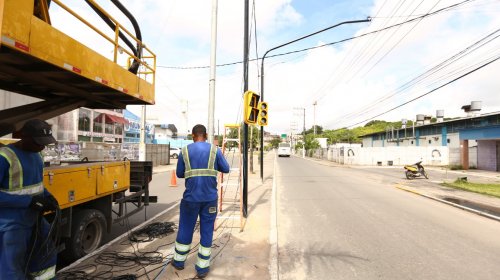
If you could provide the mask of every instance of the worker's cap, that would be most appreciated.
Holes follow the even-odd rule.
[[[53,137],[52,132],[51,126],[46,122],[42,120],[36,119],[32,119],[27,121],[21,129],[21,133],[22,137],[29,137],[33,139],[36,144],[42,145],[46,145],[57,142],[55,138]]]

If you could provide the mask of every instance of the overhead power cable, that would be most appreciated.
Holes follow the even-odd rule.
[[[342,57],[342,59],[338,65],[338,67],[334,67],[334,69],[331,73],[329,77],[321,86],[316,89],[312,95],[314,100],[318,100],[315,96],[320,92],[322,92],[327,87],[329,83],[331,83],[336,80],[339,74],[339,69],[348,61],[346,61],[353,51],[356,50],[361,41],[358,40],[356,41],[355,41],[352,47],[348,49],[347,54]],[[374,18],[376,18],[380,13],[383,8],[387,2],[387,0],[385,0],[377,11]],[[372,27],[373,25],[372,23],[368,28]]]
[[[338,44],[381,32],[389,29],[397,27],[401,25],[407,24],[426,17],[432,16],[445,11],[451,10],[456,7],[475,0],[465,0],[458,3],[453,4],[449,6],[439,9],[433,12],[416,17],[412,19],[376,30],[351,37],[337,41],[320,45],[282,53],[266,56],[268,58],[283,56],[287,55],[316,49],[324,47]],[[211,66],[167,66],[157,65],[158,68],[173,69],[184,70],[201,69],[205,69]],[[244,61],[238,61],[234,62],[219,64],[217,64],[216,67],[222,67],[240,64]],[[249,59],[249,61],[254,61],[262,58],[257,58]]]
[[[377,65],[388,55],[393,51],[395,47],[397,47],[406,36],[412,32],[415,28],[423,19],[422,17],[421,19],[414,24],[409,31],[408,31],[383,55],[362,75],[365,76]],[[401,26],[399,26],[395,31],[386,41],[382,46],[390,40],[394,34],[398,31]],[[413,9],[412,13],[416,11],[420,5],[425,1],[423,0]],[[428,12],[431,12],[440,1],[437,1],[429,10]],[[367,62],[371,61],[371,57]],[[371,56],[374,57],[375,55]]]
[[[404,106],[419,99],[432,93],[440,89],[461,79],[487,66],[500,59],[500,55],[491,60],[456,78],[455,78],[448,82],[427,92],[416,97],[412,99],[394,107],[382,113],[376,115],[364,120],[348,126],[346,127],[352,127],[363,123],[366,122],[390,112],[394,110]]]
[[[422,83],[433,75],[435,75],[447,68],[447,67],[469,55],[500,37],[500,29],[497,29],[470,45],[464,49],[445,60],[426,71],[400,86],[391,93],[384,96],[366,106],[359,111],[346,114],[340,117],[338,121],[333,123],[337,123],[347,118],[351,119],[357,115],[359,116],[370,112],[379,106],[379,104],[398,94],[403,92],[408,89]],[[448,77],[458,72],[462,72],[475,66],[472,64],[471,66],[456,70],[452,70],[444,76],[440,76],[437,80],[431,83],[431,85],[441,81],[444,77]]]
[[[367,42],[364,46],[360,53],[354,57],[354,58],[346,68],[345,72],[349,72],[353,69],[356,68],[361,61],[364,61],[366,56],[369,56],[369,51],[368,50],[377,45],[378,45],[379,41],[385,37],[386,33],[378,34],[372,40]],[[399,10],[407,0],[403,0],[394,7],[391,12],[391,17],[384,24],[382,29],[386,28],[393,18],[392,16],[396,15]],[[403,25],[398,25],[393,31],[392,29],[392,34],[389,34],[389,39],[399,28]],[[374,54],[378,52],[383,45],[383,43],[375,53]],[[370,57],[368,60],[372,59]]]

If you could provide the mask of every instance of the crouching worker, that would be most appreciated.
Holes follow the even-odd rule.
[[[55,278],[56,252],[54,244],[49,237],[49,224],[42,215],[46,211],[56,210],[58,206],[56,199],[43,187],[43,160],[40,153],[46,145],[57,142],[52,135],[51,126],[42,120],[33,119],[26,122],[18,133],[21,140],[15,143],[0,148],[0,269],[0,280],[18,280],[31,279],[42,280]]]
[[[229,173],[230,169],[229,165],[221,152],[216,146],[206,142],[207,136],[206,128],[200,124],[193,127],[192,131],[193,143],[183,148],[179,157],[176,169],[176,175],[180,178],[185,178],[185,189],[180,206],[180,217],[178,231],[175,248],[174,257],[172,264],[176,269],[184,269],[184,264],[191,248],[193,233],[197,219],[200,218],[200,241],[195,268],[196,269],[198,278],[204,278],[209,272],[211,250],[215,220],[217,215],[217,176],[218,172]]]

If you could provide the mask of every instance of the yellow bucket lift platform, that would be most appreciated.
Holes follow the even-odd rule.
[[[0,44],[0,89],[42,99],[42,101],[18,107],[0,111],[0,135],[4,135],[20,128],[27,119],[34,118],[48,119],[80,107],[107,109],[123,109],[127,105],[154,104],[154,92],[156,57],[145,45],[96,3],[92,0],[85,1],[111,26],[115,27],[112,36],[107,35],[64,4],[62,0],[1,0],[0,5],[0,25],[1,31]],[[114,60],[107,58],[53,27],[50,22],[49,5],[57,5],[63,10],[72,15],[109,42],[114,49]],[[136,64],[135,72],[117,63],[120,53],[128,55],[128,64]],[[129,48],[137,45],[136,52]],[[128,40],[127,47],[122,45]]]

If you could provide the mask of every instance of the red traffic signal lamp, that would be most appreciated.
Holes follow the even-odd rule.
[[[255,124],[258,122],[259,116],[259,102],[260,96],[252,91],[248,91],[244,93],[244,114],[243,119],[246,124]]]

